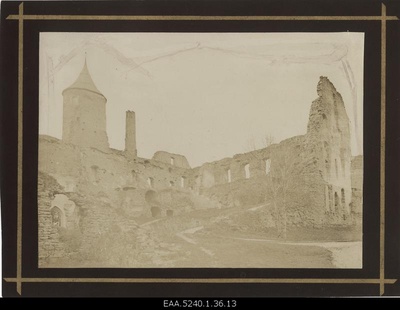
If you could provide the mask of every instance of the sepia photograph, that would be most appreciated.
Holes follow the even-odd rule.
[[[38,221],[38,268],[344,268],[359,269],[363,267],[362,247],[363,191],[363,122],[364,32],[316,32],[200,33],[144,32],[130,33],[40,32],[39,48]]]

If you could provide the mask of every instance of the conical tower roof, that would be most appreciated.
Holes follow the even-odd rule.
[[[104,96],[98,89],[95,85],[92,79],[87,66],[86,60],[85,58],[85,62],[81,72],[75,82],[70,86],[63,91],[64,92],[71,89],[77,89],[90,91],[98,94],[104,97]]]

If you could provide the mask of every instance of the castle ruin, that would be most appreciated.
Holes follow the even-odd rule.
[[[75,82],[63,91],[63,134],[61,140],[45,135],[39,135],[39,165],[38,198],[39,222],[39,266],[49,257],[59,257],[74,251],[80,251],[79,245],[72,249],[65,241],[65,235],[79,234],[82,244],[89,244],[113,225],[129,230],[137,226],[136,219],[169,217],[199,209],[226,208],[248,205],[259,205],[272,200],[270,225],[275,226],[274,213],[278,205],[284,205],[287,225],[297,226],[350,225],[361,212],[361,200],[353,201],[352,195],[360,195],[360,190],[355,190],[352,178],[352,164],[349,121],[341,95],[327,77],[321,77],[317,86],[318,97],[311,105],[306,134],[293,137],[266,147],[192,168],[184,155],[159,151],[150,159],[138,157],[136,142],[136,117],[141,117],[131,110],[126,112],[125,150],[110,149],[106,129],[106,109],[107,99],[95,85],[85,62],[82,70]]]

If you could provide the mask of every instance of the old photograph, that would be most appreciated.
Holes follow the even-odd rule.
[[[39,80],[38,201],[38,259],[40,268],[362,268],[363,160],[363,88],[364,34],[355,32],[327,33],[76,33],[42,32],[40,36]]]

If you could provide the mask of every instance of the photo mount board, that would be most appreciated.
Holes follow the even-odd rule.
[[[167,3],[155,2],[120,2],[110,1],[69,3],[65,2],[25,2],[3,1],[1,21],[2,53],[2,146],[2,178],[3,296],[60,296],[203,297],[210,296],[255,297],[278,296],[361,296],[398,295],[400,291],[399,277],[400,271],[399,244],[400,215],[397,167],[399,163],[398,116],[400,61],[400,44],[397,39],[400,33],[400,5],[395,1],[309,1],[257,2],[233,2],[228,5],[224,0],[211,3],[172,1]],[[37,197],[39,78],[39,32],[346,32],[365,32],[364,69],[364,184],[363,229],[363,269],[260,269],[162,268],[146,269],[94,268],[38,269]]]

